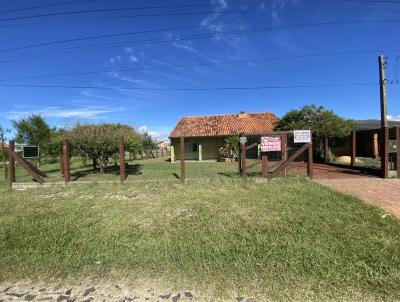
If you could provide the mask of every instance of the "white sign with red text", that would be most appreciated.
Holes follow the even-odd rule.
[[[281,141],[281,137],[279,136],[263,136],[265,137],[261,137],[261,152],[270,152],[281,151],[282,147]]]

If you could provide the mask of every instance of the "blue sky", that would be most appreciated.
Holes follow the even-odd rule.
[[[162,89],[314,85],[327,84],[378,83],[377,55],[381,53],[387,56],[387,77],[395,82],[399,67],[400,43],[398,32],[400,17],[400,1],[302,0],[159,0],[136,1],[118,0],[111,1],[98,0],[13,12],[6,11],[26,7],[56,3],[56,0],[16,1],[3,2],[0,12],[0,97],[1,105],[0,124],[9,129],[11,119],[21,118],[32,112],[42,114],[52,126],[67,126],[77,122],[122,122],[146,129],[156,138],[166,138],[180,116],[263,111],[271,111],[280,116],[289,110],[308,104],[322,105],[345,117],[356,119],[379,118],[379,90],[377,85],[363,86],[315,87],[268,89],[175,91]],[[114,11],[12,20],[6,20],[15,17],[61,12],[96,9],[191,4],[201,6]],[[12,49],[40,43],[110,34],[129,33],[150,30],[161,30],[156,32],[54,44],[17,50]],[[388,85],[389,116],[394,119],[400,119],[400,85]],[[277,58],[281,59],[228,64],[221,64],[187,68],[159,68],[168,66],[200,64],[263,58]],[[292,25],[361,20],[393,20],[390,22],[357,23],[296,27]],[[41,75],[93,71],[102,70],[110,72],[40,78],[18,78]],[[351,51],[371,51],[364,53],[294,58],[283,58],[303,55]],[[76,88],[20,87],[2,87],[1,84],[71,86]],[[149,39],[170,39],[169,43],[152,43],[134,42]],[[254,29],[289,26],[287,29],[254,31]],[[189,40],[187,36],[206,34],[207,38]],[[250,31],[246,34],[220,35],[232,31]],[[185,30],[171,30],[177,27],[193,27]],[[150,17],[132,17],[145,14],[158,15]],[[122,72],[119,69],[141,69]],[[191,12],[196,14],[177,15]]]

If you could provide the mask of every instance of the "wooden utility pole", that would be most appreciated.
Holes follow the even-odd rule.
[[[389,154],[389,138],[388,136],[389,132],[387,120],[387,109],[386,90],[385,67],[384,55],[380,55],[378,58],[379,68],[379,73],[380,95],[381,121],[381,170],[383,178],[388,178],[388,174],[389,174],[388,170]]]
[[[12,157],[12,152],[16,151],[15,150],[15,143],[12,139],[12,141],[9,141],[9,184],[11,189],[12,187],[12,183],[17,181],[16,180],[15,165],[15,160],[13,156]]]
[[[121,182],[124,182],[126,179],[125,154],[125,149],[124,136],[122,135],[120,136],[119,145],[119,152],[120,170],[120,178]]]

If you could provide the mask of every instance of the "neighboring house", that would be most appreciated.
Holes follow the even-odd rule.
[[[185,159],[202,161],[203,160],[219,160],[219,150],[225,143],[226,138],[232,136],[246,135],[248,139],[248,143],[252,143],[252,140],[257,141],[260,134],[273,131],[274,126],[278,119],[272,112],[250,113],[242,112],[238,114],[230,114],[203,116],[181,117],[173,130],[170,134],[171,144],[171,162],[180,159],[180,137],[184,135],[185,145]]]
[[[359,120],[354,122],[355,126],[353,130],[356,130],[356,157],[365,157],[378,159],[380,156],[381,146],[381,124],[380,120]],[[329,146],[332,153],[337,157],[351,155],[352,138],[350,136],[342,139],[332,138],[329,139]],[[400,122],[394,121],[388,121],[390,145],[393,145],[396,138],[395,127],[400,127]],[[390,152],[394,153],[391,149]]]
[[[170,149],[171,144],[168,142],[165,141],[157,143],[157,148],[160,149],[164,149],[169,151]]]

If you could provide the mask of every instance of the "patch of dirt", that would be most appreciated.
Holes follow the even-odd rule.
[[[222,301],[211,296],[186,289],[187,290],[174,290],[160,284],[147,284],[139,281],[135,284],[120,282],[104,282],[87,280],[69,283],[64,280],[57,280],[53,279],[48,281],[39,281],[25,280],[12,282],[8,281],[0,283],[0,301],[42,301],[71,302],[80,301],[84,302],[97,301],[133,301],[138,302],[142,301],[146,302],[159,301],[157,302],[170,301],[176,302],[181,301]],[[252,298],[238,297],[236,296],[224,301],[241,301],[245,302],[256,301],[262,301]]]

